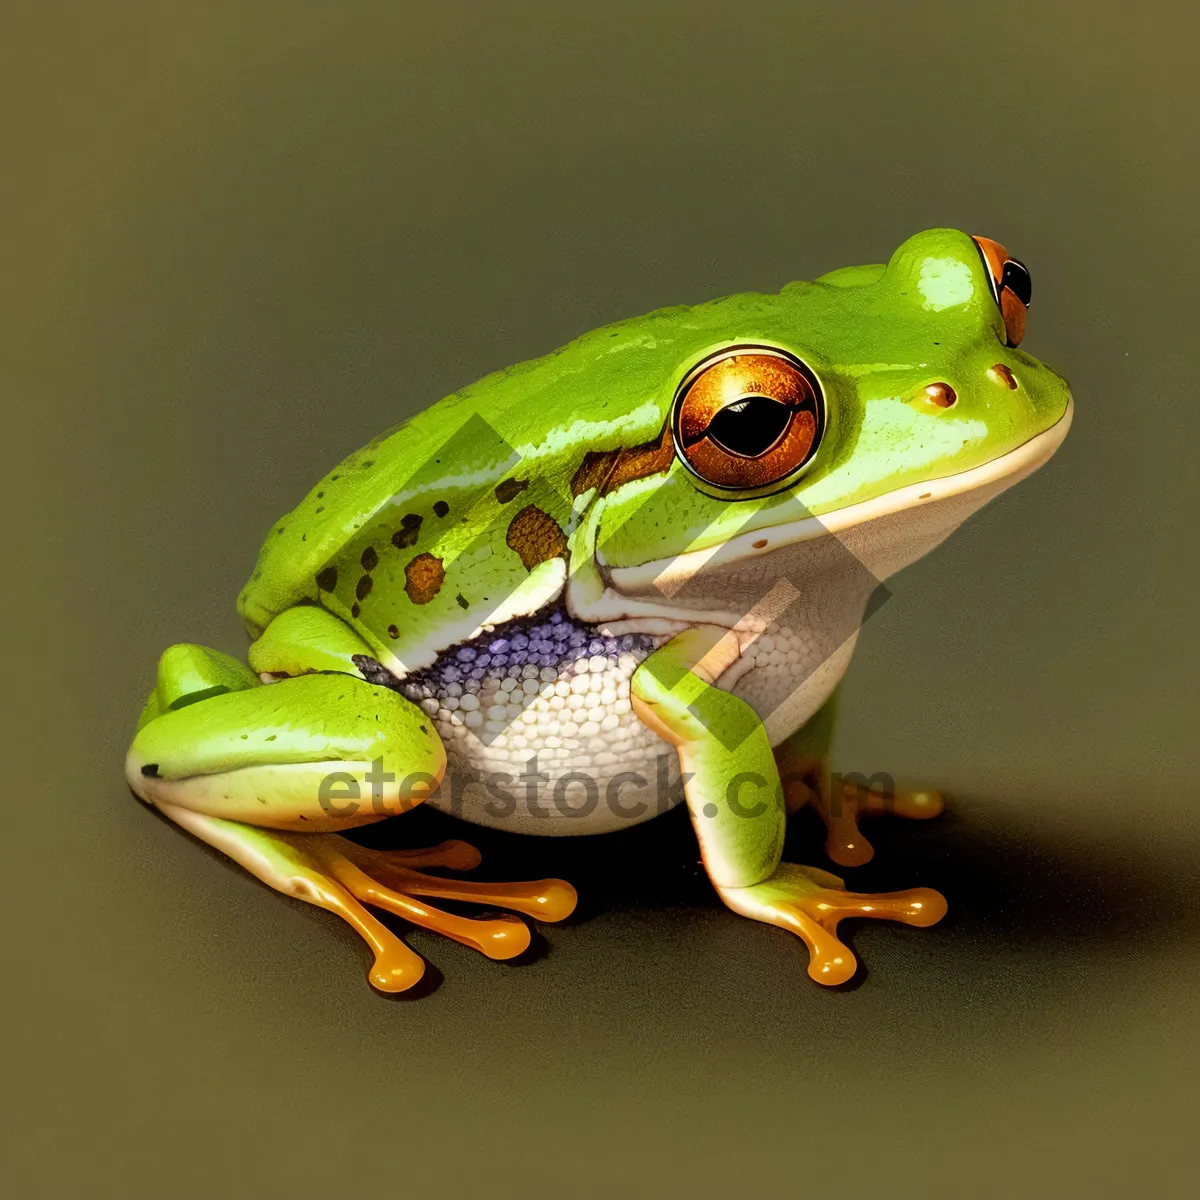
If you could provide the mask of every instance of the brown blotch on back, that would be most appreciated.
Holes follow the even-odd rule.
[[[531,571],[541,563],[565,554],[567,549],[567,539],[557,522],[545,512],[533,505],[528,505],[515,515],[508,527],[505,544],[517,552],[527,570]]]
[[[399,637],[399,628],[394,624],[388,625],[387,631],[390,638],[395,639]]]
[[[336,588],[338,575],[336,566],[328,566],[319,572],[315,578],[318,588],[323,591],[332,591]]]
[[[445,578],[443,560],[428,553],[422,553],[411,560],[405,568],[405,591],[411,601],[418,605],[428,603],[438,594]]]
[[[508,503],[529,486],[529,480],[508,479],[503,481],[495,487],[494,491],[497,501],[502,504]]]
[[[373,571],[378,563],[378,557],[377,553],[373,547],[368,546],[362,553],[360,561],[364,571],[369,572]]]
[[[433,510],[436,516],[443,518],[447,516],[449,512],[449,506],[447,502],[440,500],[433,503]]]
[[[657,439],[640,445],[602,452],[588,451],[574,476],[571,485],[573,495],[577,496],[592,488],[597,488],[599,497],[607,495],[629,482],[669,470],[674,456],[674,450],[668,426],[664,425],[663,431]]]
[[[406,514],[401,521],[401,528],[393,533],[392,540],[393,545],[400,549],[408,548],[415,544],[418,539],[422,522],[422,516],[415,514]]]
[[[620,454],[619,450],[601,452],[588,450],[571,481],[572,495],[578,496],[591,489],[600,489],[607,480]]]
[[[362,601],[368,596],[372,589],[373,581],[371,575],[363,575],[357,582],[355,593],[358,600]]]

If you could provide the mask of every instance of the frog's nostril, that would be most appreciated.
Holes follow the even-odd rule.
[[[957,402],[957,394],[952,386],[944,382],[936,382],[928,385],[923,389],[923,394],[928,401],[940,408],[950,408]]]
[[[1012,390],[1017,390],[1018,382],[1010,369],[1005,364],[995,364],[988,368],[987,374],[994,383],[1003,385]]]

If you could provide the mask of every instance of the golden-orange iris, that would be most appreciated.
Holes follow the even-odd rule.
[[[1006,344],[1015,348],[1023,339],[1031,291],[1029,271],[1021,261],[1010,257],[1004,246],[986,237],[974,236],[973,240],[978,247],[988,269],[996,301],[1000,308],[1006,331]]]
[[[805,365],[786,352],[764,347],[728,349],[704,361],[686,377],[675,402],[672,427],[676,448],[687,467],[702,480],[721,489],[756,492],[783,483],[814,457],[823,429],[823,404],[819,384]]]

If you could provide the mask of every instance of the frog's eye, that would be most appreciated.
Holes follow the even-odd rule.
[[[795,357],[774,348],[753,346],[727,349],[704,360],[688,374],[678,390],[672,414],[672,432],[677,453],[687,468],[699,479],[721,490],[759,493],[784,486],[814,457],[823,431],[824,409],[821,388],[813,373]]]
[[[994,297],[1002,313],[1006,332],[1006,344],[1011,347],[1018,345],[1023,338],[1027,313],[1031,298],[1031,279],[1029,271],[1021,261],[1010,257],[1003,246],[987,238],[975,235],[974,240],[986,265]]]

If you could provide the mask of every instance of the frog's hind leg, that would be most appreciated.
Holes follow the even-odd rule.
[[[448,866],[456,870],[470,870],[480,862],[479,852],[467,843],[452,841],[428,851],[381,851],[348,842],[341,849],[359,877],[368,872],[407,894],[502,907],[543,921],[558,922],[570,915],[576,903],[576,891],[562,880],[554,879],[509,883],[487,883],[432,876],[413,869],[417,865]],[[507,954],[492,957],[512,957]]]
[[[414,986],[423,976],[426,963],[397,936],[367,912],[350,891],[329,875],[308,849],[284,835],[160,802],[156,807],[178,825],[231,858],[275,890],[323,908],[343,918],[365,940],[375,957],[369,978],[373,986],[384,992],[399,992]],[[310,835],[305,840],[311,842],[317,840]]]
[[[396,935],[368,912],[364,905],[379,908],[473,948],[494,960],[507,960],[523,952],[530,944],[529,928],[517,917],[474,919],[447,913],[416,898],[430,894],[509,908],[551,922],[567,916],[574,907],[574,890],[558,879],[518,884],[470,884],[423,875],[387,861],[393,855],[366,849],[333,834],[292,834],[259,828],[160,802],[157,807],[172,821],[233,859],[275,890],[340,915],[368,944],[376,960],[368,976],[373,986],[386,993],[407,990],[423,977],[425,962]],[[402,861],[433,858],[431,865],[448,865],[447,857],[460,864],[479,854],[462,842],[446,843],[430,852],[406,851],[391,852]],[[390,876],[403,890],[390,887],[373,876]],[[445,846],[465,847],[473,854],[445,853]],[[376,869],[369,875],[355,860],[370,862]]]
[[[167,651],[125,766],[133,791],[180,826],[226,854],[276,890],[337,913],[365,939],[375,956],[370,982],[383,991],[405,991],[421,978],[425,963],[363,906],[371,905],[473,947],[493,959],[510,959],[529,946],[530,932],[518,916],[472,919],[440,910],[418,897],[436,896],[505,908],[551,922],[567,916],[575,905],[575,891],[561,879],[511,884],[466,883],[421,873],[420,867],[468,870],[479,864],[478,851],[457,840],[423,851],[380,852],[361,847],[335,832],[409,810],[437,788],[446,764],[443,748],[424,713],[394,691],[339,673],[308,674],[265,685],[236,661],[202,647],[183,646]]]
[[[941,794],[931,790],[896,792],[889,777],[881,774],[868,778],[856,774],[835,775],[830,772],[828,759],[840,687],[819,711],[797,732],[774,748],[774,756],[783,785],[788,813],[795,812],[809,802],[826,826],[827,836],[825,850],[830,859],[841,866],[860,866],[873,859],[874,849],[857,824],[862,817],[886,814],[922,821],[942,814],[945,806]]]

